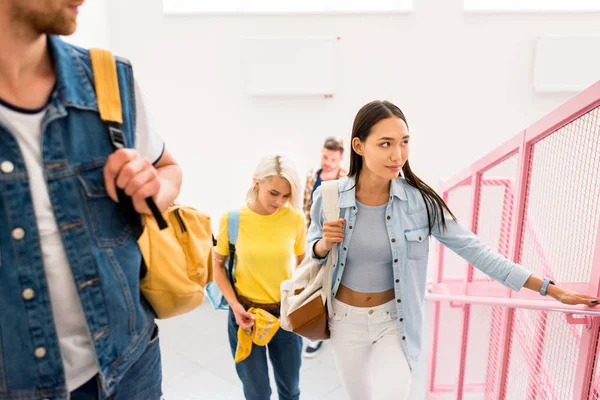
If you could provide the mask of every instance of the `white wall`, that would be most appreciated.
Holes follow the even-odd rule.
[[[399,105],[406,113],[413,135],[411,162],[416,173],[436,187],[441,177],[452,175],[566,100],[570,95],[535,94],[532,88],[534,37],[542,33],[589,32],[600,28],[600,14],[504,14],[500,15],[464,14],[461,0],[415,0],[415,12],[406,15],[352,16],[209,16],[163,17],[161,0],[110,0],[110,43],[116,52],[131,59],[146,94],[157,125],[184,169],[185,179],[181,200],[209,213],[214,218],[227,209],[241,204],[253,169],[259,156],[277,151],[292,156],[304,176],[305,169],[318,164],[319,150],[324,136],[332,134],[349,138],[353,118],[362,105],[373,99],[388,99]],[[334,99],[312,98],[249,98],[244,91],[242,60],[243,38],[254,35],[271,36],[332,35],[341,36],[339,91]]]
[[[63,38],[69,42],[84,47],[97,47],[110,49],[109,21],[108,8],[108,0],[88,0],[81,6],[78,21],[78,29],[73,35]]]

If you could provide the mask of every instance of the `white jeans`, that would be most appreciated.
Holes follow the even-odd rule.
[[[333,303],[333,313],[328,320],[331,333],[331,343],[338,372],[350,400],[403,400],[408,399],[412,375],[401,345],[397,324],[397,316],[395,300],[379,306],[366,308],[351,307],[334,298]]]

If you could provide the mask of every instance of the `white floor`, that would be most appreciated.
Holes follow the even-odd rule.
[[[205,303],[198,310],[183,316],[159,322],[163,365],[163,388],[165,400],[236,400],[244,398],[239,380],[235,372],[234,364],[229,348],[226,329],[227,313],[214,311],[209,304]],[[321,354],[311,360],[304,359],[301,374],[301,399],[312,400],[337,400],[348,399],[339,381],[330,349],[326,341]],[[424,389],[425,363],[421,363],[422,367],[415,371],[413,378],[413,388],[410,399],[424,399]],[[273,399],[277,398],[275,387],[272,379]],[[428,337],[427,330],[424,334]]]

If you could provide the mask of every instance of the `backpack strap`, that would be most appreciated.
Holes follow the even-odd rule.
[[[230,250],[232,246],[235,251],[235,245],[237,240],[239,228],[240,210],[233,210],[228,212],[228,235]]]
[[[327,221],[340,219],[339,196],[338,181],[336,180],[322,182],[323,212]],[[329,268],[323,279],[323,289],[325,292],[325,301],[327,309],[329,315],[333,315],[332,303],[333,269],[337,263],[338,257],[338,244],[334,243],[331,250],[326,264]]]
[[[106,122],[112,122],[119,125],[123,123],[122,114],[122,109],[117,74],[116,63],[111,52],[103,49],[89,49],[94,75],[95,88],[101,119]]]
[[[126,143],[124,134],[120,128],[123,122],[122,113],[122,109],[115,58],[111,52],[103,49],[89,49],[94,77],[94,83],[100,116],[103,121],[108,125],[109,137],[114,150],[124,148]],[[136,236],[136,239],[140,237],[143,230],[139,214],[135,210],[131,197],[127,196],[123,190],[117,187],[117,191],[118,199],[125,212],[126,217]],[[148,197],[146,202],[156,220],[158,225],[161,230],[167,228],[167,224],[152,198]]]
[[[326,181],[321,184],[322,188],[323,207],[323,211],[325,216],[326,221],[336,220],[340,218],[339,200],[338,181],[336,180],[329,180],[331,181]]]
[[[229,250],[229,261],[227,271],[228,276],[233,289],[235,292],[234,279],[235,255],[236,251],[236,244],[238,236],[239,227],[240,211],[238,210],[232,210],[228,212],[228,228]]]

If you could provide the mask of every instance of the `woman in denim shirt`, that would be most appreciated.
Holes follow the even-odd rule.
[[[349,176],[339,181],[340,220],[324,222],[320,189],[315,191],[307,243],[309,254],[320,262],[325,262],[333,243],[338,243],[339,258],[333,272],[333,312],[329,321],[333,351],[341,379],[350,399],[406,399],[409,393],[412,371],[419,359],[421,349],[422,307],[425,289],[429,236],[433,235],[436,239],[495,280],[516,291],[524,287],[548,295],[565,304],[584,304],[591,306],[598,304],[598,299],[586,295],[567,292],[554,285],[549,278],[540,279],[523,267],[508,260],[480,242],[474,234],[460,224],[439,195],[412,172],[408,162],[409,132],[405,116],[399,108],[389,102],[375,101],[364,106],[355,118],[351,142],[351,156]]]

